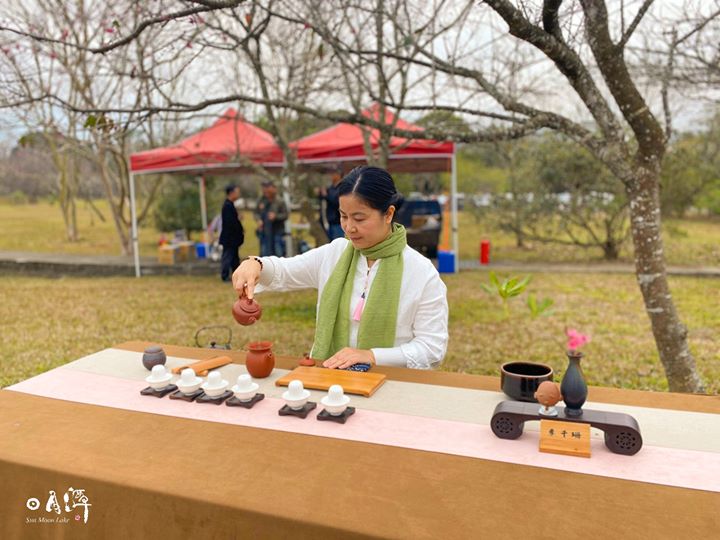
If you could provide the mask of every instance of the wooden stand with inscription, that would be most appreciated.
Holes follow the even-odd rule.
[[[632,416],[622,413],[608,412],[583,409],[583,414],[578,417],[568,417],[563,410],[558,410],[558,416],[553,419],[564,422],[587,424],[597,429],[604,431],[605,444],[610,451],[618,454],[634,455],[642,448],[642,438],[637,421]],[[491,420],[491,428],[494,434],[500,438],[507,439],[516,439],[521,436],[525,421],[548,420],[538,413],[538,404],[510,401],[502,401],[496,407]]]
[[[591,456],[590,443],[590,424],[541,419],[540,422],[540,437],[539,450],[543,452],[574,456],[585,457],[589,458]]]

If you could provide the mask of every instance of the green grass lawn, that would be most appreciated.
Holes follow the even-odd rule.
[[[477,259],[479,255],[479,244],[482,239],[489,239],[491,243],[491,261],[502,261],[548,263],[583,263],[603,261],[602,249],[598,248],[583,249],[578,247],[555,244],[546,244],[532,241],[522,248],[516,247],[515,237],[511,234],[489,226],[483,221],[478,222],[470,212],[460,212],[459,219],[460,257],[464,259]],[[663,221],[663,237],[666,260],[669,265],[688,266],[720,266],[720,219],[668,219]],[[621,248],[620,261],[633,263],[633,248],[631,238]]]
[[[0,282],[0,322],[0,386],[8,385],[95,351],[128,340],[143,340],[192,346],[195,331],[203,325],[220,324],[233,327],[233,348],[240,349],[250,340],[272,339],[276,353],[300,356],[312,347],[316,292],[275,293],[259,296],[264,312],[262,321],[251,327],[239,327],[229,314],[235,297],[232,288],[213,277],[87,278],[37,278],[4,276]],[[478,271],[445,276],[450,304],[450,343],[443,370],[497,375],[500,363],[516,360],[549,362],[560,374],[567,364],[564,355],[564,329],[572,326],[593,337],[585,349],[584,369],[590,384],[619,387],[664,390],[667,386],[633,275],[536,274],[528,290],[542,297],[552,297],[556,303],[553,315],[532,320],[521,296],[511,307],[510,319],[505,319],[499,302],[482,291],[479,284],[487,280],[487,273]],[[709,393],[720,393],[720,354],[717,344],[720,333],[720,289],[714,280],[691,278],[674,278],[670,281],[680,314],[689,328],[690,345]]]
[[[102,200],[96,203],[108,220],[102,223],[85,202],[79,202],[78,213],[79,242],[69,242],[65,239],[62,218],[58,206],[43,202],[30,205],[11,205],[0,201],[0,250],[115,255],[119,254],[118,242],[106,203]],[[487,237],[491,242],[491,261],[559,262],[589,262],[602,260],[601,250],[532,242],[529,248],[516,248],[513,236],[477,221],[470,212],[459,212],[460,257],[464,259],[478,258],[480,240]],[[699,265],[720,266],[720,220],[667,220],[664,225],[665,252],[670,265]],[[139,232],[141,255],[155,256],[160,233],[151,226],[143,226]],[[258,245],[251,211],[241,211],[246,233],[246,243],[242,249],[242,253],[258,253]],[[629,241],[622,251],[622,261],[632,261],[632,247]]]
[[[84,255],[120,255],[120,250],[118,238],[106,201],[94,201],[106,219],[103,223],[85,201],[79,201],[77,215],[80,240],[72,243],[66,239],[61,212],[58,205],[42,202],[36,204],[14,205],[0,202],[0,229],[3,233],[0,237],[0,250],[15,251],[28,251],[44,253],[64,253]],[[161,234],[151,225],[139,227],[140,252],[142,256],[156,256],[158,241]],[[258,238],[253,234],[255,227],[251,212],[242,212],[243,223],[246,230],[246,243],[243,251],[249,253],[258,253]],[[200,233],[195,233],[194,240],[200,241]]]

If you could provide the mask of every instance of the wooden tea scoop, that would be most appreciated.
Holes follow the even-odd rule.
[[[207,376],[209,370],[223,366],[233,362],[229,356],[219,356],[214,358],[202,360],[186,365],[174,368],[171,370],[173,374],[180,374],[183,369],[189,368],[193,369],[198,376]]]

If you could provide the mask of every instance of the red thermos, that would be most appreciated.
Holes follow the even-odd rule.
[[[480,264],[485,265],[489,264],[490,256],[490,240],[482,240],[480,243]]]

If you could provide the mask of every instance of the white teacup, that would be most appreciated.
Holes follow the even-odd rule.
[[[207,381],[201,385],[201,386],[207,396],[212,397],[217,397],[223,394],[226,390],[228,386],[228,381],[222,379],[222,374],[216,370],[209,373]]]
[[[250,402],[255,396],[259,388],[258,384],[253,382],[251,376],[248,374],[243,374],[238,376],[237,383],[231,389],[238,400],[242,402]]]
[[[302,381],[298,380],[291,380],[288,386],[288,390],[282,394],[282,397],[290,408],[294,410],[299,410],[303,408],[311,395],[309,391],[304,389]]]
[[[338,385],[332,385],[329,389],[328,396],[322,398],[321,403],[329,414],[333,416],[340,416],[347,408],[350,398],[344,394],[342,386]]]
[[[161,390],[168,386],[172,378],[172,373],[167,371],[164,365],[158,364],[153,367],[149,376],[145,379],[154,390]]]
[[[190,395],[196,392],[200,387],[204,380],[200,377],[197,377],[193,369],[187,368],[182,370],[180,378],[176,383],[180,392],[187,395]]]

